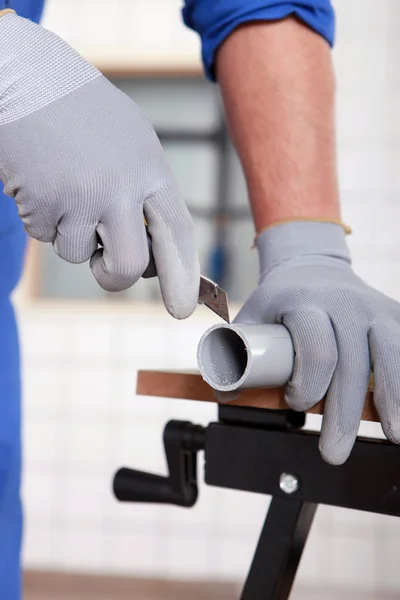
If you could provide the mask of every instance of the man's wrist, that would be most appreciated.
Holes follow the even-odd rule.
[[[328,217],[314,217],[308,216],[306,217],[296,217],[279,220],[267,225],[260,230],[256,232],[255,240],[265,231],[274,227],[288,223],[303,222],[309,222],[328,223],[338,225],[343,228],[345,234],[349,236],[352,232],[352,229],[340,219],[335,219]]]
[[[288,222],[266,230],[260,234],[255,243],[259,254],[260,264],[260,273],[264,275],[277,266],[289,261],[298,261],[303,257],[320,257],[340,259],[350,264],[351,260],[349,251],[346,241],[345,233],[342,227],[336,224],[324,222],[302,221],[304,222]]]

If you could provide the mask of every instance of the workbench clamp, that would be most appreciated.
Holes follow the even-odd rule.
[[[344,465],[337,468],[322,461],[318,446],[319,437],[316,432],[304,430],[305,414],[287,410],[271,410],[225,405],[219,405],[218,421],[210,423],[206,428],[186,422],[170,421],[164,429],[164,444],[169,473],[166,477],[123,468],[118,471],[114,480],[114,493],[119,500],[131,502],[155,502],[191,507],[197,499],[196,459],[198,450],[204,450],[204,472],[206,485],[264,494],[272,498],[240,600],[288,600],[318,504],[324,504],[400,517],[400,448],[386,441],[357,438],[351,455]]]

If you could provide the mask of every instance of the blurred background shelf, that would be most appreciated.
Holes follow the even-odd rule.
[[[120,578],[103,576],[99,577],[85,575],[38,572],[27,572],[25,576],[25,592],[24,600],[170,600],[235,600],[239,598],[240,589],[239,584],[214,582],[151,580],[128,578]],[[317,590],[305,589],[294,590],[291,596],[291,600],[343,600],[397,600],[397,595],[360,594],[355,590],[338,589],[329,591],[323,589]]]
[[[196,34],[184,27],[180,19],[181,0],[114,0],[110,3],[106,0],[50,0],[46,5],[43,24],[61,36],[101,70],[134,70],[139,69],[194,70],[201,74],[200,45]]]
[[[237,584],[231,583],[191,581],[172,581],[157,579],[143,579],[106,576],[98,576],[31,571],[25,574],[25,593],[24,600],[163,600],[234,600],[239,597],[239,588]]]

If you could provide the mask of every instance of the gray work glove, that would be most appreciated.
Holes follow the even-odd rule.
[[[324,459],[331,464],[341,464],[346,461],[354,444],[361,418],[371,369],[374,374],[374,401],[387,439],[400,443],[400,304],[367,285],[353,272],[343,230],[339,225],[309,222],[293,222],[274,227],[263,232],[256,241],[260,259],[260,285],[247,301],[234,321],[241,323],[281,323],[286,326],[292,336],[295,352],[294,374],[286,389],[286,400],[294,410],[305,411],[327,395],[320,439],[320,450]]]
[[[200,274],[194,239],[194,227],[191,217],[168,167],[159,141],[153,129],[133,101],[113,85],[60,38],[36,24],[12,14],[0,17],[0,177],[5,185],[5,193],[15,198],[20,215],[30,236],[44,242],[52,242],[56,253],[68,262],[81,263],[89,260],[94,277],[103,288],[110,291],[119,291],[130,287],[141,277],[150,261],[144,221],[146,215],[163,300],[169,313],[179,319],[190,315],[197,304]],[[98,249],[96,231],[105,249]]]

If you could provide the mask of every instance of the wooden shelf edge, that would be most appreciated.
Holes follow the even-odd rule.
[[[157,371],[153,370],[138,370],[136,394],[140,395],[198,401],[213,402],[217,403],[211,388],[202,378],[199,373],[189,372]],[[270,388],[268,389],[254,389],[242,391],[238,398],[228,403],[232,405],[271,409],[285,409],[289,408],[284,399],[284,388]],[[362,420],[380,422],[373,401],[373,392],[367,392]],[[323,415],[325,401],[323,400],[306,412]]]
[[[178,67],[149,66],[135,67],[118,67],[97,65],[97,67],[107,78],[116,80],[121,79],[141,78],[146,79],[156,78],[159,79],[172,79],[176,78],[189,79],[193,78],[200,79],[204,78],[203,70],[199,67]]]

